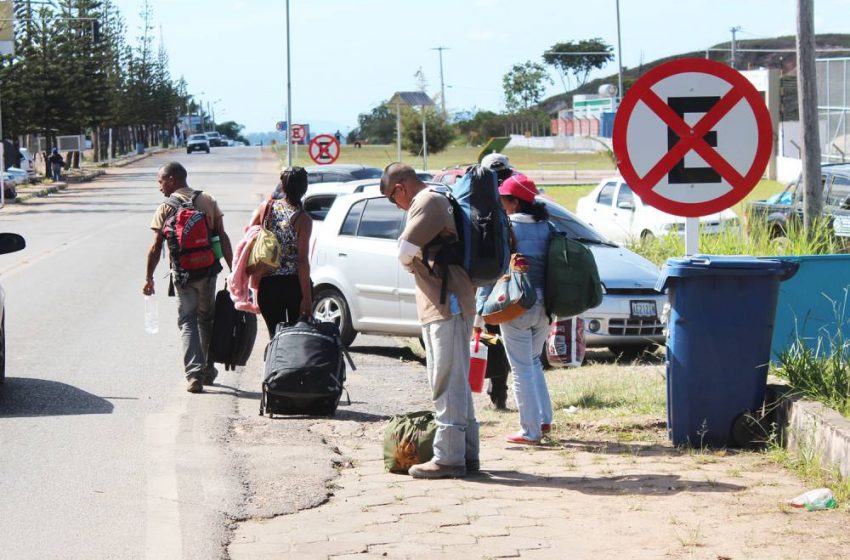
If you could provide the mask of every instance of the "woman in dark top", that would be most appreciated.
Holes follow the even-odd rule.
[[[281,175],[282,197],[264,202],[255,213],[251,225],[261,225],[265,216],[265,227],[274,232],[281,246],[281,259],[279,268],[260,280],[257,303],[272,337],[279,322],[294,324],[300,316],[312,314],[312,288],[310,279],[309,244],[312,228],[312,219],[303,209],[301,200],[307,189],[308,183],[306,170],[300,166],[284,169]],[[271,206],[266,217],[267,205]]]

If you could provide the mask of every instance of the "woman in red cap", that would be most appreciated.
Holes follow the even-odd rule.
[[[510,219],[515,241],[514,252],[523,254],[529,264],[528,276],[538,296],[535,305],[521,316],[500,326],[506,352],[513,374],[514,393],[520,416],[520,432],[506,436],[507,442],[530,445],[538,444],[543,435],[550,431],[553,416],[552,405],[540,359],[549,331],[550,322],[544,306],[545,267],[550,231],[547,221],[549,216],[544,204],[534,201],[538,191],[533,181],[521,174],[514,174],[503,181],[499,188],[501,202]],[[478,309],[480,310],[491,289],[480,289],[478,296]],[[483,327],[483,320],[476,316],[476,327]]]

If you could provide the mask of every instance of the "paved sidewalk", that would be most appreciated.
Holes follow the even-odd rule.
[[[492,419],[482,425],[482,473],[464,479],[428,481],[383,472],[382,441],[385,422],[327,419],[313,421],[308,429],[339,449],[344,459],[326,502],[315,508],[267,519],[253,519],[238,524],[228,551],[230,560],[296,559],[401,558],[436,560],[444,558],[627,558],[631,559],[680,558],[731,559],[846,558],[850,540],[846,532],[847,511],[810,512],[789,509],[780,503],[807,490],[797,478],[760,453],[681,451],[664,444],[664,424],[656,421],[641,426],[655,443],[626,442],[612,423],[610,440],[588,439],[581,428],[561,433],[551,446],[532,448],[504,444],[504,427]],[[365,396],[370,373],[360,372],[350,377],[352,392]],[[486,396],[478,396],[479,411],[488,406]],[[500,419],[493,412],[483,416]]]

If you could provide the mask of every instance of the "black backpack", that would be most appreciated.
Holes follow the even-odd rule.
[[[210,344],[210,353],[214,362],[224,364],[226,370],[234,370],[236,366],[244,366],[249,358],[253,348],[257,332],[257,319],[255,314],[236,310],[229,293],[226,289],[218,291],[215,302],[215,313],[212,337]]]
[[[299,321],[293,327],[281,322],[278,326],[276,332],[266,349],[264,376],[260,406],[260,416],[268,412],[271,418],[275,414],[296,414],[330,416],[335,413],[343,391],[346,377],[345,356],[351,366],[352,370],[356,369],[342,342],[338,328],[331,322]]]
[[[472,165],[453,186],[450,193],[441,189],[433,189],[448,198],[452,206],[458,240],[451,242],[442,237],[435,238],[423,248],[423,262],[430,268],[429,256],[433,251],[436,274],[442,275],[441,303],[445,302],[447,287],[447,271],[450,264],[461,265],[467,272],[473,284],[477,287],[490,286],[507,271],[510,258],[510,222],[500,202],[498,190],[498,178],[494,172],[479,165]]]

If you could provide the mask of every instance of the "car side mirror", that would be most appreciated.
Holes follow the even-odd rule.
[[[625,201],[617,203],[617,207],[620,209],[632,211],[635,209],[634,204],[630,202]]]
[[[25,240],[21,235],[10,233],[0,233],[0,254],[12,253],[24,249],[26,245]]]

